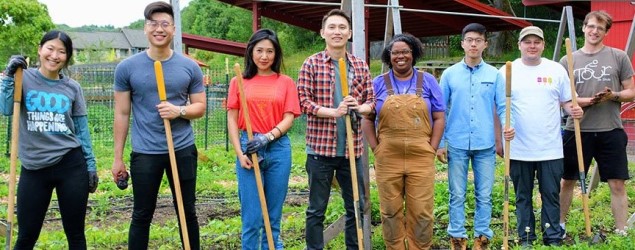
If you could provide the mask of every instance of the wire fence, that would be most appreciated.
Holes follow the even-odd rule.
[[[113,94],[114,72],[117,63],[108,63],[106,64],[76,65],[69,68],[68,74],[79,83],[82,87],[87,104],[89,126],[93,145],[113,145],[114,98]],[[197,147],[207,149],[211,146],[223,146],[228,151],[229,145],[226,123],[226,100],[229,80],[234,76],[226,73],[224,67],[211,68],[203,69],[206,79],[205,89],[207,105],[206,112],[202,118],[193,120],[192,124],[196,140]],[[9,156],[11,132],[11,116],[0,117],[0,141],[5,142],[5,155]],[[302,117],[295,120],[291,133],[304,133],[305,119]],[[297,71],[293,73],[290,77],[297,78]]]

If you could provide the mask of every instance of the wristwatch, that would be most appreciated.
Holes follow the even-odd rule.
[[[186,110],[184,106],[179,106],[179,113],[181,117],[184,117],[186,114]]]
[[[269,141],[271,141],[275,140],[275,136],[271,133],[267,133],[266,135]]]

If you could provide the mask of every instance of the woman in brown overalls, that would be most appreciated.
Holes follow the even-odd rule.
[[[431,74],[415,70],[414,65],[423,55],[422,46],[418,39],[408,34],[400,34],[395,36],[382,52],[382,61],[389,65],[390,71],[375,78],[373,82],[377,102],[376,107],[376,120],[363,119],[364,133],[375,156],[375,173],[379,192],[383,237],[387,249],[411,249],[431,249],[433,230],[434,181],[435,175],[434,158],[445,126],[444,115],[445,108],[441,91],[436,80]]]

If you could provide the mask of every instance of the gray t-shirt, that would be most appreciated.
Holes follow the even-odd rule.
[[[153,60],[148,56],[146,52],[142,52],[127,58],[117,65],[115,72],[114,90],[118,92],[125,92],[130,91],[132,112],[131,145],[134,152],[149,154],[164,154],[168,152],[165,128],[156,106],[160,103],[157,87]],[[199,66],[192,60],[178,53],[174,53],[170,58],[162,62],[167,101],[177,106],[185,106],[190,94],[204,92],[203,75]],[[193,129],[188,119],[177,118],[170,121],[175,151],[179,150],[194,144]]]
[[[22,166],[27,169],[34,170],[45,168],[58,163],[66,153],[75,148],[80,147],[80,143],[75,135],[75,128],[72,118],[74,116],[87,116],[86,105],[80,85],[75,81],[61,74],[59,80],[48,80],[36,69],[28,69],[23,72],[23,95],[20,113],[19,154]]]
[[[347,138],[346,129],[345,116],[341,116],[343,117],[336,118],[336,123],[337,133],[336,138],[336,156],[341,157],[345,156],[347,148],[346,142]],[[337,108],[342,101],[343,101],[342,90],[340,75],[339,62],[335,59],[331,60],[332,66],[334,70],[334,74],[333,103],[333,108]],[[312,148],[307,146],[306,149],[307,154],[317,154]]]
[[[633,69],[630,60],[624,51],[606,46],[602,50],[593,54],[587,54],[578,49],[573,54],[573,58],[574,82],[578,96],[583,97],[592,97],[597,93],[604,90],[605,86],[616,92],[623,90],[621,82],[633,76]],[[617,128],[623,128],[620,113],[621,102],[607,101],[601,103],[589,106],[584,108],[584,115],[580,122],[580,128],[582,132],[601,132],[610,131]],[[569,117],[566,124],[566,130],[574,131],[573,119]],[[559,61],[566,68],[568,67],[566,56]]]

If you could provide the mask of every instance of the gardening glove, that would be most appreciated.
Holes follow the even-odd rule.
[[[121,190],[123,190],[127,188],[128,186],[129,175],[127,171],[125,172],[122,173],[124,174],[119,175],[117,181],[117,187]]]
[[[5,70],[5,74],[8,76],[13,78],[19,66],[20,67],[24,69],[28,68],[27,67],[27,63],[26,60],[23,56],[19,55],[13,55],[9,60],[9,61]]]
[[[605,89],[595,94],[591,101],[592,104],[595,104],[611,100],[617,101],[619,98],[619,94],[617,94],[607,87],[605,87]]]
[[[265,146],[270,142],[268,138],[263,134],[257,134],[257,135],[253,137],[253,139],[247,142],[247,144],[246,151],[243,153],[246,155],[251,154],[256,152]]]
[[[360,122],[361,124],[361,117],[359,113],[355,110],[349,109],[348,112],[349,118],[350,116],[352,130],[354,134],[357,134],[358,132],[358,128]]]
[[[88,172],[89,178],[89,191],[90,193],[94,193],[96,191],[99,181],[99,179],[96,171],[90,171]]]

